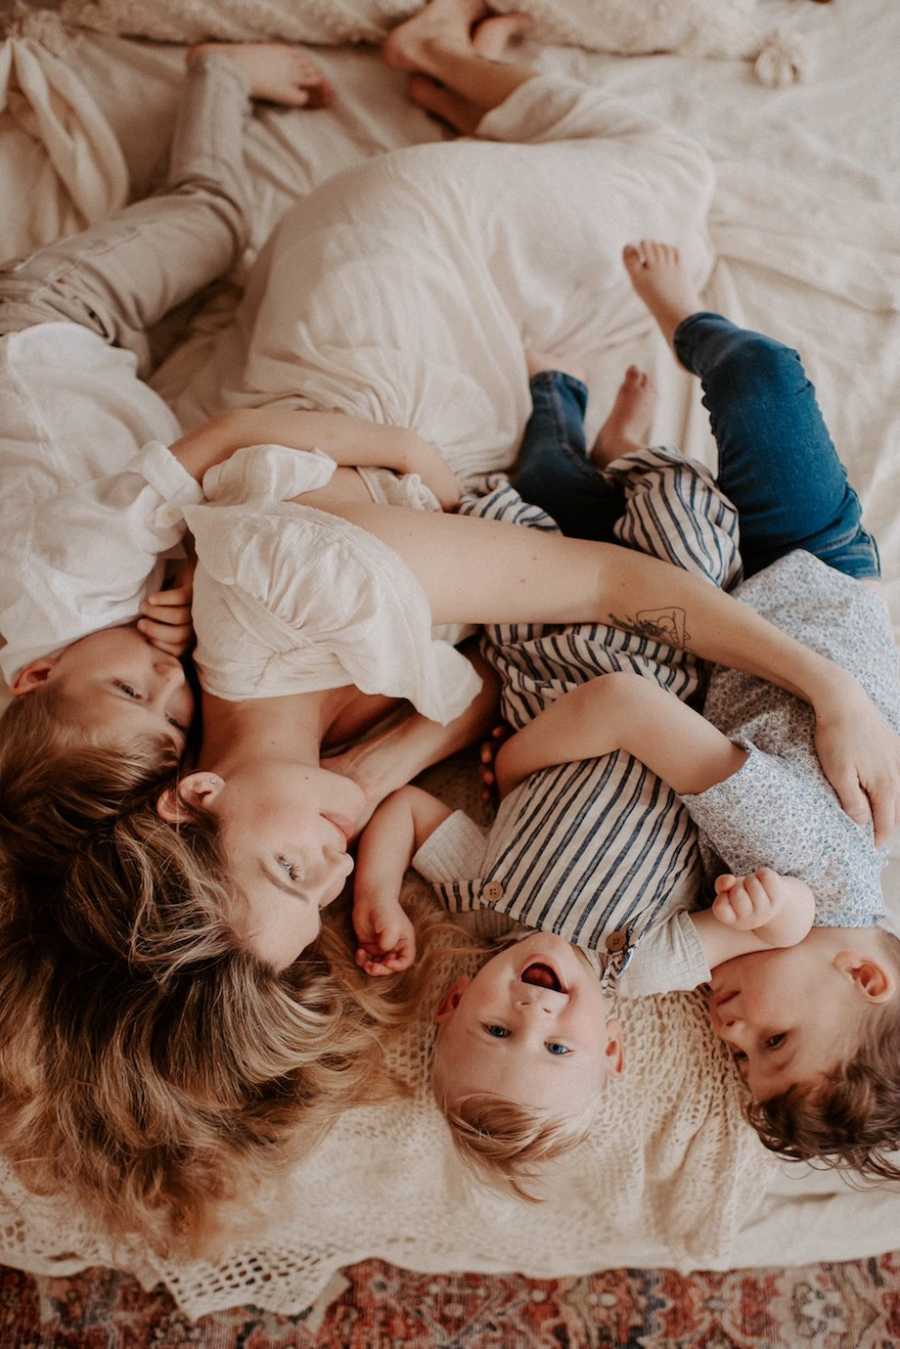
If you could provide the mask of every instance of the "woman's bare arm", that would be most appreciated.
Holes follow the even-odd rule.
[[[351,778],[363,789],[369,812],[357,822],[360,829],[380,802],[428,768],[480,739],[488,733],[496,718],[499,689],[497,676],[480,655],[474,640],[462,648],[482,679],[482,689],[470,705],[451,723],[443,725],[413,712],[402,718],[393,717],[366,739],[323,761],[324,766]]]
[[[173,444],[170,451],[199,482],[208,469],[228,459],[240,447],[269,443],[305,450],[318,449],[343,467],[384,467],[402,474],[418,473],[437,497],[444,509],[452,509],[459,501],[459,486],[455,476],[436,450],[410,428],[379,425],[343,414],[296,410],[276,406],[231,411],[208,421]]]
[[[589,542],[469,516],[432,515],[366,503],[352,503],[334,511],[373,533],[402,557],[428,594],[435,623],[604,622],[692,651],[705,658],[770,681],[810,703],[816,715],[816,743],[822,768],[848,814],[863,826],[873,818],[877,843],[885,840],[900,821],[900,739],[884,721],[860,685],[847,672],[769,623],[750,607],[679,568],[616,545]]]

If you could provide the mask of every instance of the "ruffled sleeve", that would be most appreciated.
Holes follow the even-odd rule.
[[[208,470],[203,478],[203,491],[207,500],[223,506],[244,503],[281,502],[326,486],[337,468],[335,461],[317,449],[303,450],[272,444],[260,444],[239,449],[230,458]]]

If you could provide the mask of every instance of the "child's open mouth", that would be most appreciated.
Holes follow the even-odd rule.
[[[544,962],[535,962],[525,967],[520,976],[521,982],[542,987],[558,993],[565,992],[554,970]]]

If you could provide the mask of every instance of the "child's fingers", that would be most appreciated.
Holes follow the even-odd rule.
[[[403,971],[412,964],[413,957],[411,953],[404,951],[373,952],[361,946],[356,953],[356,963],[368,974],[374,976],[388,975]]]
[[[157,592],[146,597],[145,603],[154,607],[169,607],[176,606],[189,607],[192,594],[192,585],[188,584],[179,587]]]
[[[729,924],[733,927],[742,927],[748,920],[753,919],[754,911],[753,902],[745,888],[745,882],[741,881],[731,889],[719,895],[712,907],[719,922]]]
[[[770,907],[769,897],[765,888],[756,874],[744,878],[743,886],[753,912],[758,914],[767,913]]]
[[[717,920],[725,925],[730,926],[734,925],[736,921],[736,915],[728,894],[720,894],[715,900],[712,906],[712,910]]]
[[[189,605],[183,605],[167,607],[154,605],[148,601],[141,605],[141,613],[143,617],[159,623],[178,626],[191,623],[191,609]]]
[[[189,621],[178,624],[164,623],[144,618],[138,621],[138,630],[150,641],[156,645],[163,643],[171,645],[184,647],[190,641],[192,634],[192,627]]]
[[[728,891],[737,884],[737,877],[731,874],[726,873],[717,877],[715,881],[715,889],[718,894]]]

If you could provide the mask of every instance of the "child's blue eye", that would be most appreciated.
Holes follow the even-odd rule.
[[[545,1047],[552,1055],[562,1056],[570,1054],[573,1051],[567,1046],[559,1042],[551,1041],[545,1043]]]
[[[773,1050],[782,1046],[787,1038],[785,1033],[776,1033],[766,1039],[765,1044],[767,1049]]]
[[[484,1026],[485,1031],[490,1035],[496,1038],[507,1038],[510,1033],[507,1027],[496,1024],[486,1023]]]

